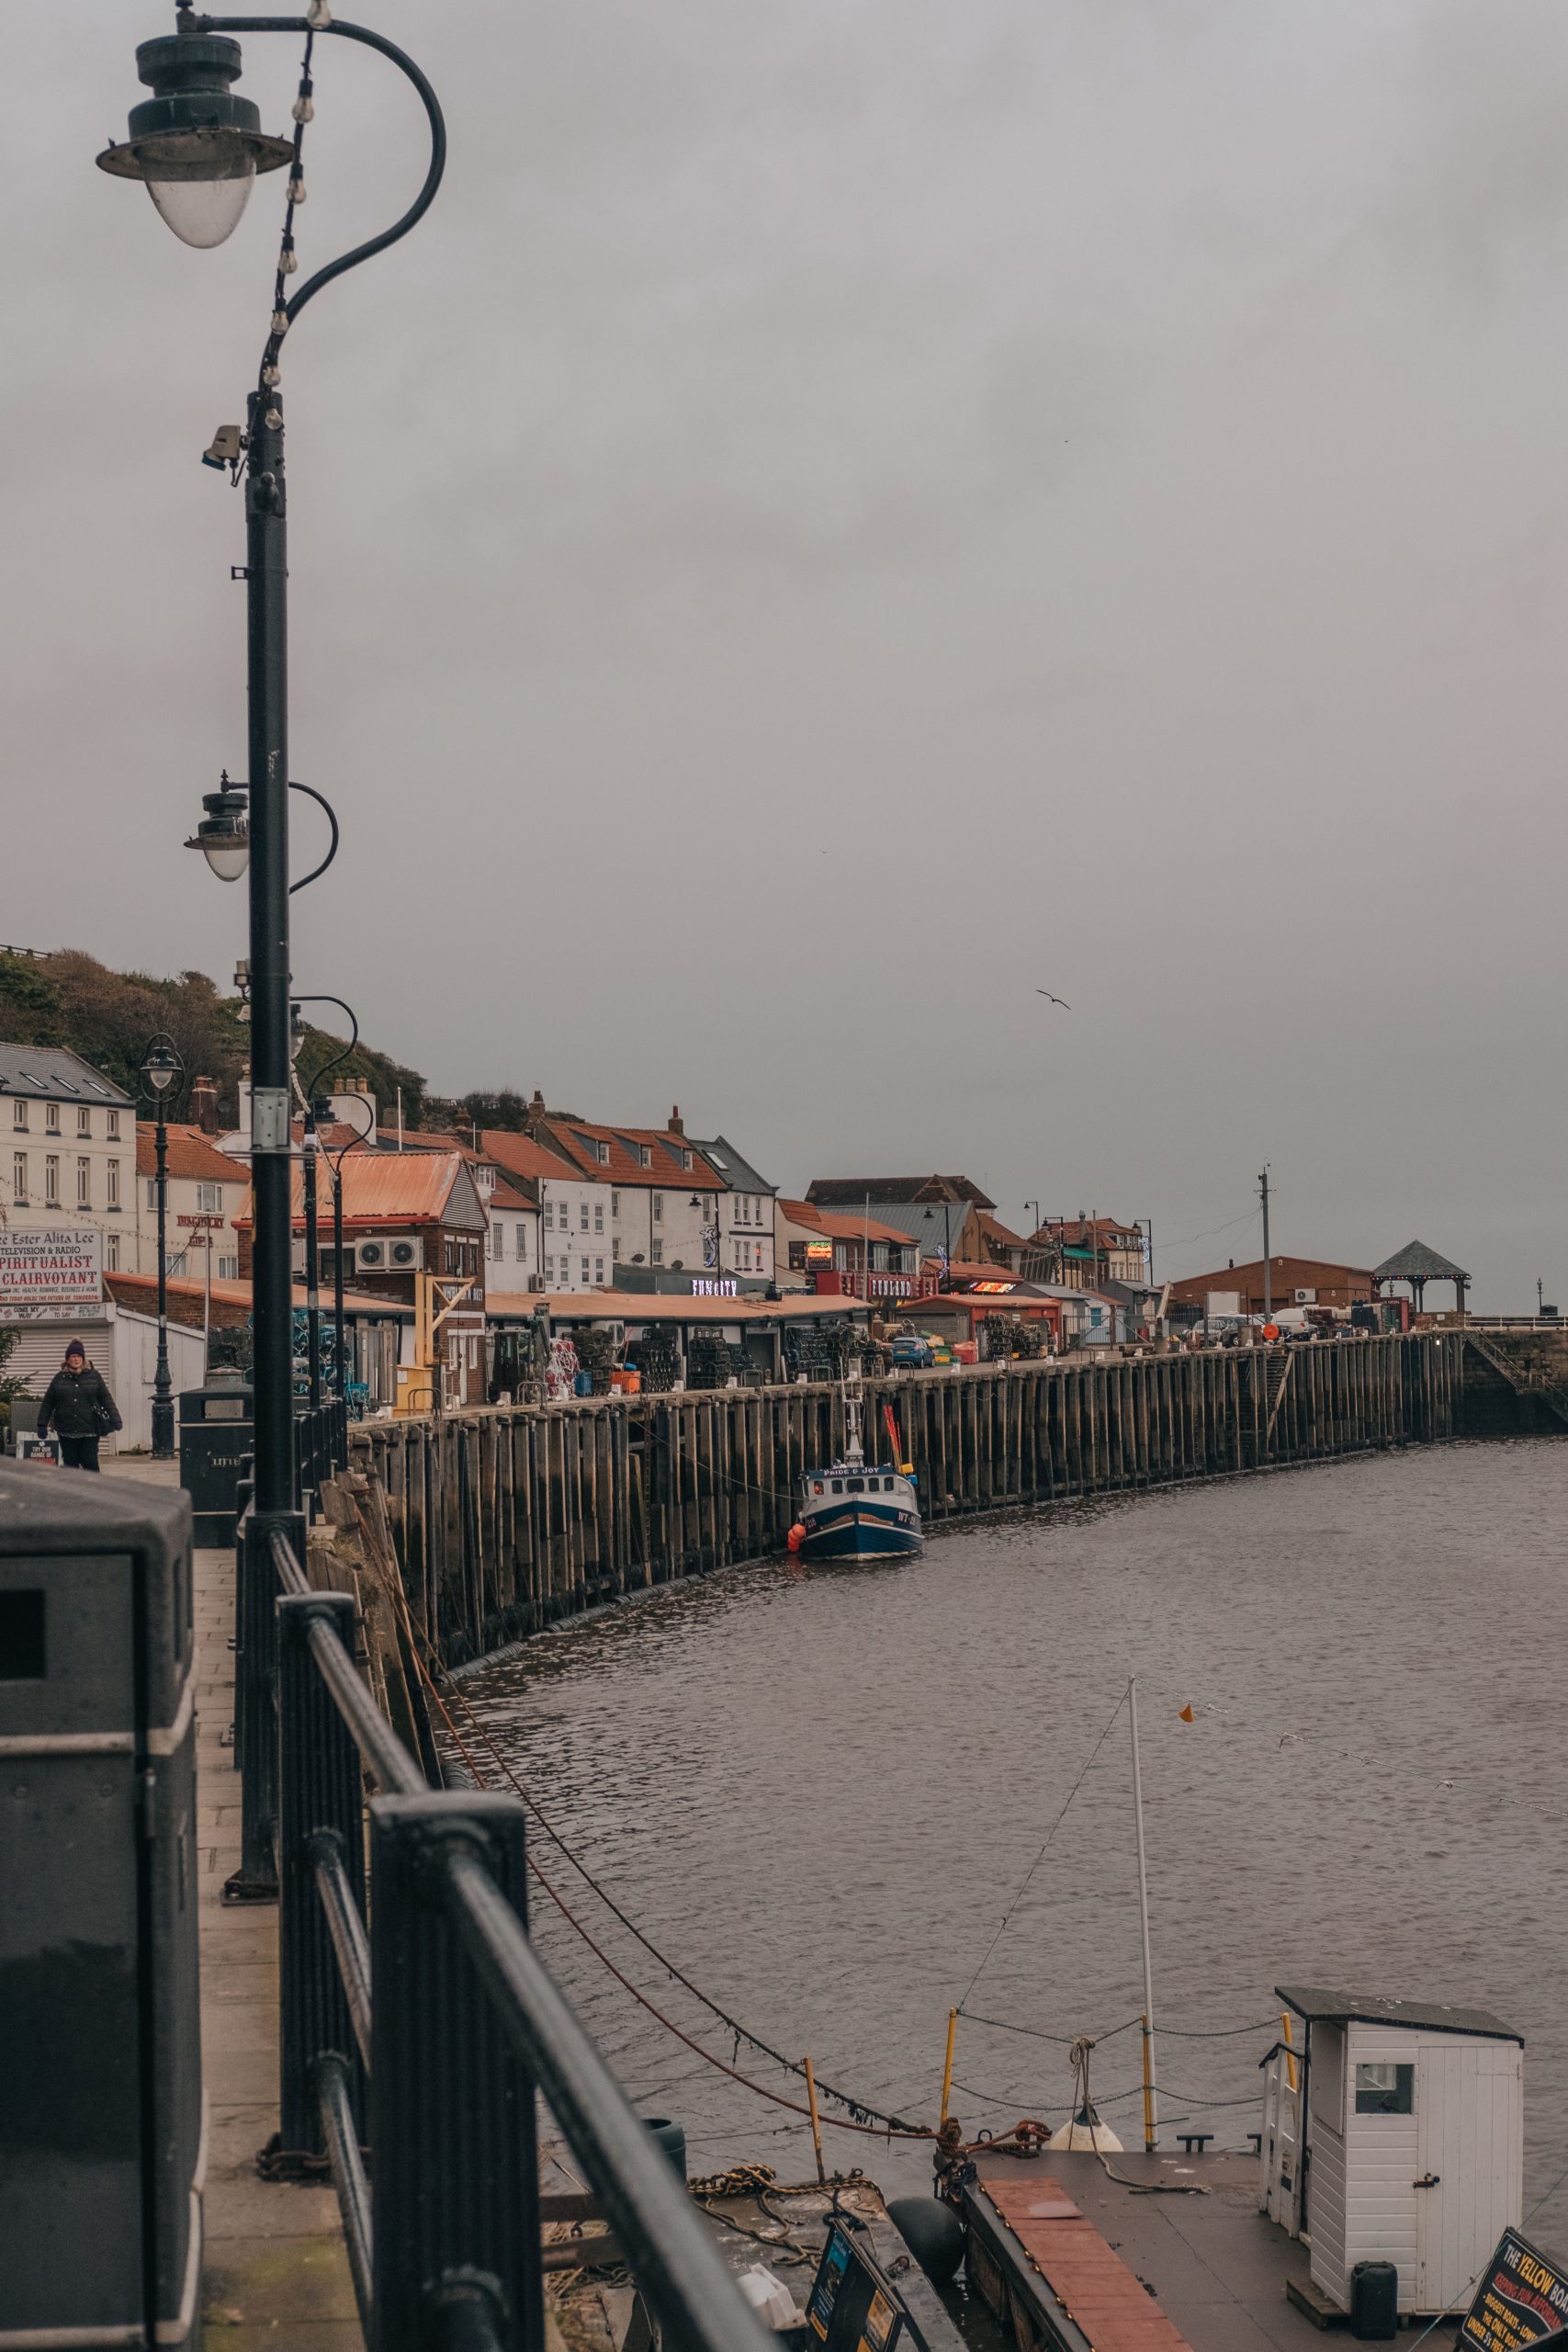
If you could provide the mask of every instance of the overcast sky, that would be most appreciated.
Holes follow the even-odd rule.
[[[1025,1201],[1152,1218],[1162,1274],[1256,1255],[1255,1175],[1272,1163],[1277,1249],[1371,1263],[1416,1234],[1472,1269],[1487,1308],[1568,1298],[1562,1027],[1568,514],[1568,17],[1544,0],[577,0],[549,7],[363,0],[356,12],[416,50],[447,105],[446,187],[416,235],[313,304],[284,355],[290,438],[295,773],[337,802],[345,845],[333,876],[296,901],[296,978],[355,1001],[367,1035],[449,1091],[509,1083],[597,1118],[724,1131],[786,1191],[818,1174],[964,1170],[1018,1222]],[[10,130],[14,204],[5,265],[6,810],[0,937],[225,978],[243,947],[244,900],[178,849],[220,766],[244,763],[242,500],[197,459],[217,424],[238,419],[266,322],[282,180],[264,180],[230,245],[195,254],[91,160],[136,97],[132,46],[172,22],[164,7],[80,0],[26,12]],[[322,41],[298,239],[306,269],[392,217],[423,171],[418,105],[372,54]],[[284,128],[299,43],[251,36],[243,86]]]

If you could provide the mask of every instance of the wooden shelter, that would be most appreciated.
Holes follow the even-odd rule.
[[[1373,1280],[1381,1295],[1384,1284],[1408,1283],[1414,1310],[1418,1313],[1423,1310],[1425,1287],[1428,1282],[1453,1283],[1457,1311],[1462,1316],[1465,1306],[1465,1293],[1471,1278],[1467,1272],[1419,1240],[1414,1240],[1373,1269]]]

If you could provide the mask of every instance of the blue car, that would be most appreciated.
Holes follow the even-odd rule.
[[[905,1335],[894,1339],[891,1344],[891,1361],[894,1368],[930,1368],[934,1363],[933,1351],[926,1339],[917,1335]]]

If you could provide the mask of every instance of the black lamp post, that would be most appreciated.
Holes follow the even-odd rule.
[[[167,1160],[166,1099],[172,1084],[183,1072],[183,1064],[171,1038],[162,1032],[149,1042],[141,1064],[143,1097],[155,1106],[155,1183],[157,1223],[157,1350],[152,1412],[152,1452],[153,1459],[169,1460],[175,1456],[175,1418],[167,1345],[167,1255],[166,1250]]]
[[[322,286],[405,235],[429,209],[444,171],[446,141],[440,107],[425,77],[398,46],[367,28],[333,21],[314,0],[307,16],[207,17],[178,6],[174,34],[140,44],[136,69],[154,95],[131,109],[127,137],[96,158],[106,173],[143,182],[160,213],[187,243],[215,245],[235,227],[256,174],[289,165],[288,198],[270,326],[244,429],[221,427],[206,457],[246,478],[249,738],[249,808],[244,838],[250,886],[255,1491],[248,1541],[266,1563],[274,1530],[298,1534],[293,1434],[291,1249],[289,937],[288,856],[287,515],[279,358],[285,338],[303,307]],[[397,65],[417,90],[430,123],[431,156],[423,184],[412,207],[389,229],[319,270],[288,300],[285,288],[295,269],[293,212],[302,195],[303,130],[312,117],[311,53],[318,32],[370,47]],[[254,105],[232,94],[242,58],[234,34],[266,31],[304,35],[306,54],[290,139],[264,136]],[[240,813],[226,785],[208,809],[220,854],[238,877]],[[271,1880],[268,1822],[248,1842],[235,1892],[262,1892]],[[203,828],[196,839],[221,875]]]

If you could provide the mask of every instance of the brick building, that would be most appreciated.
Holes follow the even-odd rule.
[[[1269,1261],[1270,1303],[1273,1308],[1310,1306],[1342,1308],[1371,1301],[1376,1293],[1372,1271],[1294,1256],[1271,1255]],[[1264,1312],[1264,1261],[1259,1260],[1174,1282],[1169,1288],[1171,1304],[1196,1306],[1201,1311],[1209,1295],[1240,1294],[1240,1313],[1254,1315]]]

